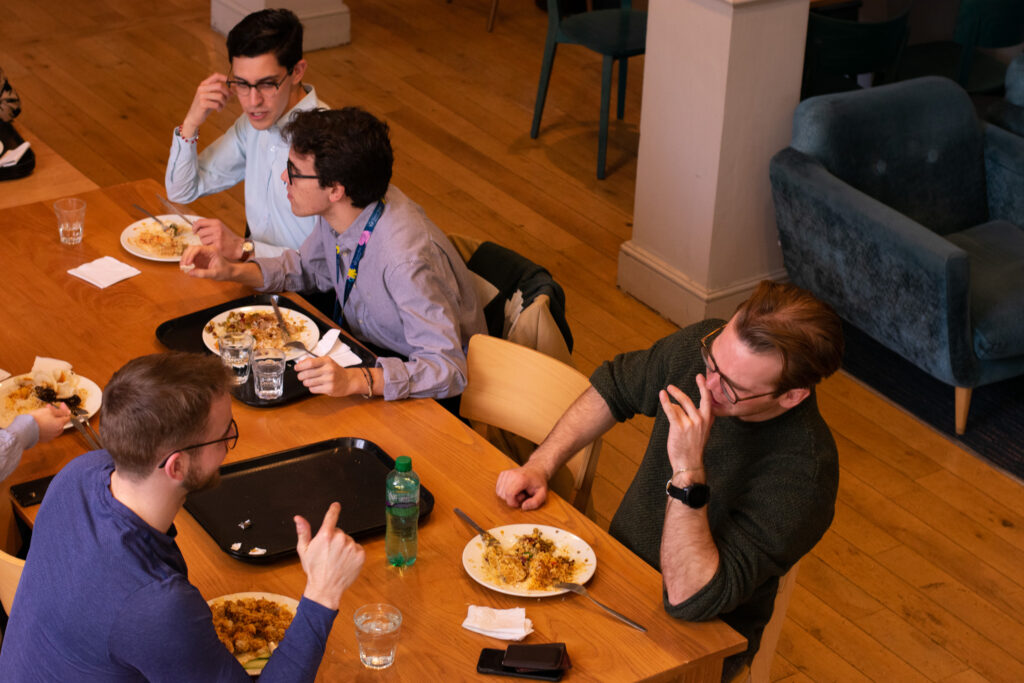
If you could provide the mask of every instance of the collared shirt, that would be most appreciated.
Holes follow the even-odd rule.
[[[462,393],[466,383],[465,349],[471,335],[488,331],[476,296],[470,272],[450,241],[419,207],[393,185],[387,191],[385,209],[366,246],[356,281],[344,310],[344,322],[356,338],[393,351],[408,358],[382,357],[376,362],[384,374],[384,398],[390,400],[411,397],[444,398]],[[340,301],[344,288],[344,280],[355,247],[376,203],[372,203],[340,234],[319,216],[315,231],[298,251],[287,250],[280,257],[255,259],[265,277],[261,291],[334,290]],[[337,274],[336,249],[341,249],[341,278]]]
[[[297,112],[329,107],[317,98],[314,87],[305,84],[307,95],[267,130],[256,130],[243,113],[230,129],[197,155],[197,145],[173,135],[165,179],[165,189],[170,200],[187,204],[200,197],[225,190],[244,180],[246,218],[255,246],[255,256],[276,256],[287,248],[298,249],[313,229],[315,217],[298,217],[293,214],[281,176],[286,167],[289,145],[282,137],[281,130]]]
[[[39,436],[38,424],[32,415],[18,415],[6,429],[0,429],[0,482],[8,476],[17,468],[23,451],[32,447],[37,443]]]

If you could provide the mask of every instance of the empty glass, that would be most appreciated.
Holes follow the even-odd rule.
[[[285,351],[279,348],[269,347],[258,347],[252,353],[251,365],[254,378],[254,387],[257,397],[263,400],[273,400],[281,397],[283,393],[283,379],[286,363]]]
[[[61,243],[69,245],[76,245],[82,242],[84,228],[84,219],[86,208],[86,201],[76,198],[65,198],[56,201],[53,206],[58,220],[58,229]]]
[[[235,383],[239,385],[243,384],[248,380],[250,373],[250,362],[254,344],[254,338],[249,333],[232,333],[221,336],[218,340],[218,347],[222,360],[232,371]]]

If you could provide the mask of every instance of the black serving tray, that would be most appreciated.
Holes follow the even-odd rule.
[[[342,504],[338,527],[356,539],[382,534],[385,529],[385,477],[394,466],[394,460],[374,443],[360,438],[344,437],[303,446],[220,467],[221,483],[216,488],[188,495],[184,506],[227,554],[239,560],[255,563],[267,563],[295,554],[296,535],[293,517],[297,514],[307,518],[315,535],[330,503],[336,501]],[[430,491],[421,486],[419,520],[424,520],[434,508],[434,497]],[[253,556],[248,553],[254,547],[266,549],[266,554]],[[238,551],[230,548],[236,541],[242,544]]]
[[[244,306],[271,304],[271,294],[257,294],[240,298],[163,322],[156,329],[156,337],[163,345],[172,350],[201,353],[209,351],[202,339],[202,330],[211,319],[222,312]],[[239,385],[232,390],[233,395],[241,402],[258,407],[273,407],[312,395],[298,379],[294,369],[294,361],[289,361],[286,366],[282,396],[278,399],[264,400],[256,396],[252,372],[246,383]],[[279,306],[294,310],[307,316],[315,322],[321,336],[331,328],[308,310],[284,297],[280,297]],[[362,361],[361,366],[373,367],[376,356],[350,339],[343,339]]]

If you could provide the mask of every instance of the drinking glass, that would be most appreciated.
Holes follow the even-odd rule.
[[[395,606],[381,603],[365,605],[356,610],[354,617],[360,660],[365,667],[373,669],[383,669],[393,665],[403,615]]]
[[[65,198],[56,201],[53,206],[58,220],[58,228],[60,240],[63,244],[74,245],[81,243],[83,237],[86,202],[78,198]]]
[[[221,336],[218,340],[218,347],[222,360],[232,371],[235,384],[239,385],[243,384],[248,380],[250,373],[250,362],[254,344],[254,338],[249,333],[231,333]]]
[[[254,377],[255,392],[258,398],[265,400],[273,400],[281,397],[283,393],[283,379],[286,363],[285,351],[281,348],[267,347],[260,347],[253,350],[251,364]]]

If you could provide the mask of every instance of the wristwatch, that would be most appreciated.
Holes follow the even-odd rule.
[[[252,239],[245,239],[242,244],[242,250],[241,261],[246,261],[250,259],[254,254],[254,243]]]
[[[695,483],[682,488],[672,485],[672,481],[670,478],[666,484],[666,491],[667,495],[680,501],[693,509],[698,509],[703,507],[708,503],[710,495],[710,489],[708,485],[699,483]]]

